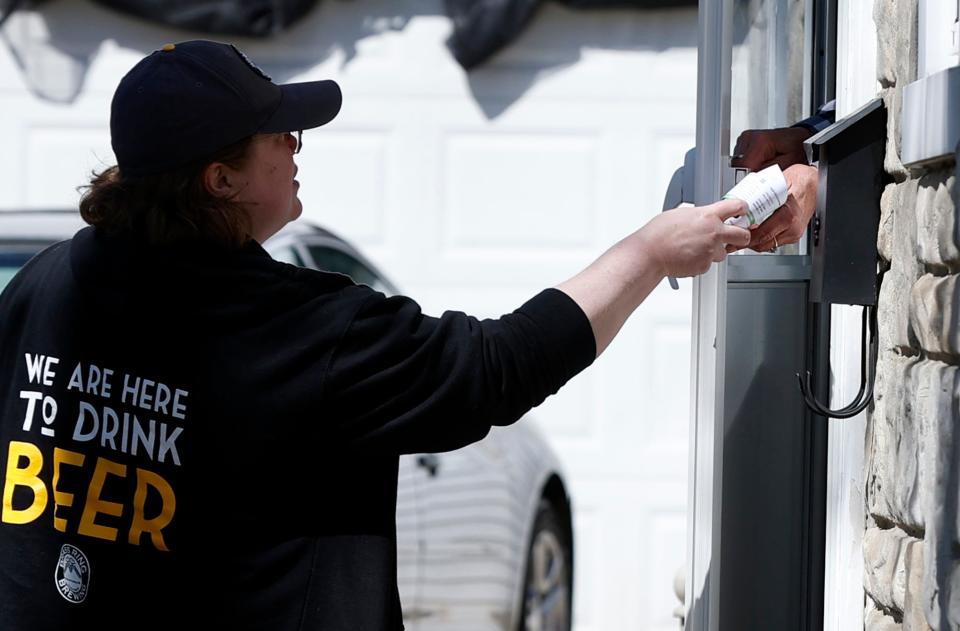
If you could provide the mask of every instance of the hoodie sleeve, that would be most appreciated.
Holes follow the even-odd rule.
[[[513,312],[496,319],[479,320],[460,312],[448,311],[438,318],[425,316],[416,302],[406,297],[387,297],[374,291],[362,302],[334,350],[324,388],[328,412],[333,415],[335,431],[349,444],[372,444],[397,453],[436,452],[453,450],[484,438],[491,426],[511,424],[593,362],[597,348],[588,318],[573,300],[557,289],[545,289]]]

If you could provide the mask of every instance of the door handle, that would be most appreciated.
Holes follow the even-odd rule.
[[[693,203],[695,166],[696,160],[696,148],[694,147],[686,152],[683,166],[677,169],[671,178],[664,199],[662,211],[667,211],[675,208],[684,203]],[[669,276],[668,280],[671,288],[678,291],[679,287],[677,279]]]

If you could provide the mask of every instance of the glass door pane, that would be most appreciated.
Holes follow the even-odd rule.
[[[803,118],[806,45],[805,26],[806,0],[733,0],[732,13],[730,136],[729,156],[733,154],[736,141],[742,132],[751,129],[769,129],[790,126]],[[774,253],[781,255],[806,254],[806,238],[795,244],[783,246]],[[743,249],[739,254],[753,255],[758,253]]]

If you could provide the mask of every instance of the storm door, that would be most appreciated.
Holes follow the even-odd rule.
[[[808,302],[810,264],[805,238],[766,254],[743,250],[694,281],[688,553],[685,598],[687,631],[762,629],[795,631],[822,630],[824,499],[826,421],[807,412],[797,386],[796,373],[811,370],[821,395],[826,391],[829,313]],[[684,200],[700,205],[716,201],[743,175],[731,167],[731,154],[741,131],[789,126],[808,115],[831,91],[832,76],[825,72],[830,58],[830,3],[814,0],[707,0],[701,1],[696,161],[688,161]]]

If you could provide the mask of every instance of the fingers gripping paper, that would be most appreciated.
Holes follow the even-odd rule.
[[[758,172],[750,173],[732,188],[723,198],[728,199],[739,199],[747,203],[748,209],[744,215],[728,219],[725,223],[744,228],[761,224],[786,202],[788,195],[788,186],[779,165],[773,165]]]

